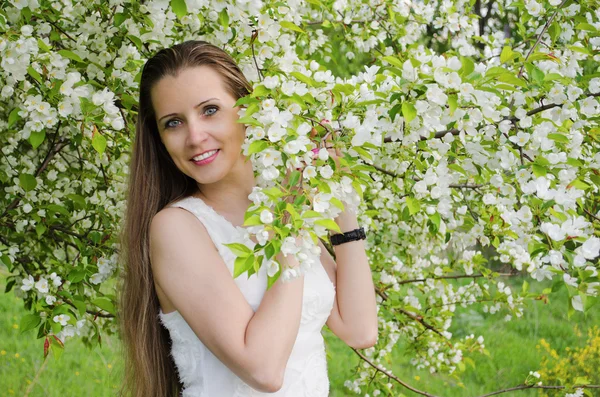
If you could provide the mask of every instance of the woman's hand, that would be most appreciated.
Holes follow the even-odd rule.
[[[330,156],[334,161],[336,165],[336,169],[339,170],[340,168],[340,158],[344,156],[340,148],[335,146],[334,137],[337,138],[338,134],[338,130],[330,130],[317,144],[318,148],[312,150],[315,151],[314,159],[318,156],[318,151],[322,148],[326,148]],[[313,128],[310,135],[313,139],[317,133],[316,129]],[[342,170],[346,172],[350,170],[343,166]]]

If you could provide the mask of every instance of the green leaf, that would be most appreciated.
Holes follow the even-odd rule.
[[[577,376],[574,381],[574,385],[579,386],[583,385],[587,385],[591,383],[589,379],[587,377],[583,376]]]
[[[255,260],[254,255],[249,255],[251,256],[243,257],[238,257],[235,259],[234,266],[234,270],[233,277],[236,278],[253,267],[254,261]]]
[[[185,1],[186,0],[171,0],[170,2],[171,8],[178,18],[181,18],[187,14],[187,7]]]
[[[58,51],[59,54],[64,57],[75,61],[78,62],[83,62],[83,61],[78,55],[71,51],[69,50],[63,49]]]
[[[372,160],[372,156],[368,151],[361,147],[355,146],[353,146],[352,149],[357,152],[360,156],[366,158],[370,160]]]
[[[81,317],[82,316],[86,313],[86,306],[85,302],[75,299],[74,298],[73,303],[76,307]]]
[[[47,229],[47,227],[42,223],[37,223],[36,226],[36,233],[38,237],[41,237]]]
[[[441,217],[439,213],[436,212],[430,215],[429,214],[429,218],[436,227],[437,229],[435,230],[439,230],[440,225],[441,221]]]
[[[259,85],[254,87],[254,89],[252,93],[251,92],[251,97],[257,98],[255,97],[260,97],[264,96],[268,94],[270,90],[266,88],[263,84],[261,84]]]
[[[577,30],[581,30],[593,32],[596,32],[597,30],[594,26],[588,23],[580,23],[574,28]]]
[[[9,115],[8,122],[8,128],[12,127],[13,124],[21,118],[19,114],[18,114],[20,110],[19,108],[14,108]]]
[[[299,72],[291,72],[290,74],[298,80],[308,85],[309,86],[313,87],[316,85],[316,81],[315,81],[311,78]]]
[[[248,153],[249,155],[260,152],[267,148],[269,144],[265,141],[261,140],[258,140],[251,143],[248,149]]]
[[[584,182],[579,179],[576,179],[570,183],[567,187],[567,188],[574,187],[581,190],[586,190],[591,187],[590,185]]]
[[[537,164],[533,164],[532,166],[532,170],[535,176],[538,177],[544,176],[547,175],[548,171],[546,167],[541,166]]]
[[[402,105],[402,113],[406,123],[410,123],[417,115],[417,112],[415,106],[408,102],[403,102]]]
[[[559,24],[556,22],[555,22],[551,24],[548,30],[548,32],[553,42],[557,42],[556,41],[559,36],[561,32],[561,28]]]
[[[270,289],[271,287],[276,281],[279,277],[281,272],[281,267],[279,264],[278,268],[278,270],[275,275],[272,276],[274,277],[269,277],[268,275],[268,282],[267,289]],[[280,263],[276,261],[274,262],[277,262],[278,264]]]
[[[263,193],[267,195],[270,199],[276,201],[285,194],[281,191],[281,190],[274,186],[275,187],[268,188],[263,190]]]
[[[531,73],[532,74],[532,78],[539,84],[541,84],[544,80],[544,73],[539,68],[534,66]]]
[[[99,132],[95,132],[92,139],[92,145],[95,150],[101,155],[103,154],[106,148],[107,144],[106,138],[100,133]]]
[[[32,131],[28,139],[33,148],[33,149],[37,149],[43,142],[45,139],[46,135],[45,130],[41,130],[43,131]]]
[[[253,252],[250,248],[243,244],[239,243],[229,243],[225,244],[222,244],[228,247],[236,256],[241,257],[246,257],[252,254]]]
[[[234,106],[235,107],[237,107],[247,105],[254,103],[258,103],[260,101],[259,100],[251,96],[247,95],[237,100]]]
[[[71,200],[73,201],[75,209],[78,210],[86,209],[87,208],[87,204],[84,197],[80,195],[76,194],[68,194],[67,197]]]
[[[260,217],[258,215],[254,215],[244,220],[243,226],[253,226],[260,225],[263,223],[260,221]]]
[[[237,123],[256,126],[258,127],[262,127],[263,125],[257,120],[251,116],[246,116],[238,118]]]
[[[287,21],[281,21],[280,24],[281,27],[287,29],[295,31],[301,33],[306,33],[306,32],[295,24],[291,22]]]
[[[464,175],[466,175],[466,170],[459,165],[455,163],[451,163],[453,164],[449,164],[448,167],[449,168],[458,172]]]
[[[397,103],[399,104],[394,105],[389,111],[389,115],[391,120],[394,121],[395,119],[395,117],[401,109],[401,104]]]
[[[27,174],[20,174],[19,177],[20,186],[27,192],[28,192],[36,188],[37,184],[37,180],[36,179],[33,175]]]
[[[112,314],[116,314],[115,309],[113,302],[110,299],[103,297],[99,298],[97,298],[92,301],[92,304]]]
[[[452,115],[453,115],[458,105],[457,106],[458,99],[456,94],[450,94],[452,95],[448,95],[448,102],[451,116]]]
[[[512,59],[514,52],[510,46],[505,46],[502,51],[500,57],[500,59],[501,63],[505,63]]]
[[[85,271],[81,269],[74,269],[67,275],[67,279],[72,283],[77,283],[81,281],[85,278]]]
[[[330,202],[338,208],[343,211],[345,208],[344,209],[344,204],[338,199],[334,197],[333,196],[330,200]]]
[[[317,225],[322,226],[330,230],[337,231],[335,232],[341,233],[341,230],[338,224],[334,221],[330,219],[320,219],[313,222]]]
[[[397,57],[391,56],[386,56],[381,59],[391,64],[392,65],[397,67],[401,69],[403,68],[403,64]]]
[[[132,41],[141,52],[143,49],[143,44],[140,38],[137,37],[132,35],[127,35],[126,37]]]
[[[466,57],[462,57],[461,59],[462,67],[460,71],[462,76],[468,76],[474,71],[474,67],[475,67],[474,63],[471,59]]]
[[[529,287],[529,283],[525,280],[523,283],[522,288],[522,292],[525,293],[527,292]]]
[[[303,219],[308,218],[320,217],[323,215],[318,212],[312,210],[308,210],[303,212],[302,217]]]
[[[41,75],[32,67],[30,65],[27,69],[28,74],[41,84],[42,84],[42,79]]]
[[[558,133],[550,133],[549,135],[548,133],[548,138],[555,140],[557,142],[568,144],[570,140],[569,139],[568,137],[562,134]]]
[[[229,17],[227,8],[225,6],[219,14],[218,20],[220,24],[223,28],[227,28],[229,25]]]
[[[301,176],[301,172],[296,170],[291,173],[290,178],[288,184],[288,186],[292,186],[292,187],[296,186]]]
[[[506,73],[504,73],[496,76],[498,81],[518,86],[525,88],[527,88],[527,83],[524,81],[518,78],[517,76],[510,72]]]
[[[121,24],[127,20],[127,14],[125,13],[116,13],[114,17],[114,25],[115,27],[119,27]]]
[[[21,319],[19,327],[21,329],[21,333],[23,333],[35,328],[41,323],[41,319],[39,315],[40,314],[27,314]]]
[[[38,47],[44,52],[49,52],[51,49],[44,41],[39,38],[37,40]]]
[[[406,197],[406,201],[408,209],[409,209],[410,215],[414,215],[415,213],[419,212],[420,208],[420,203],[417,199],[410,197]]]

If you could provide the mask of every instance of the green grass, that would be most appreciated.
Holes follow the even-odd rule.
[[[95,397],[114,396],[120,383],[122,364],[119,353],[119,344],[116,338],[103,337],[103,347],[90,351],[76,338],[67,341],[65,353],[58,359],[50,353],[44,365],[43,349],[44,339],[36,339],[34,330],[22,334],[18,327],[21,317],[27,313],[23,307],[23,301],[15,297],[13,293],[4,294],[6,279],[0,274],[0,364],[0,396],[24,396],[28,392],[30,397],[55,397],[86,396]]]
[[[523,318],[515,318],[508,322],[503,320],[504,314],[485,314],[475,306],[465,308],[457,308],[457,313],[450,331],[457,337],[473,334],[484,336],[486,348],[490,353],[490,358],[478,353],[469,356],[475,361],[475,370],[468,365],[466,372],[461,375],[459,380],[449,376],[429,374],[427,370],[416,370],[410,363],[411,353],[400,340],[393,353],[391,369],[402,380],[419,390],[446,397],[457,397],[476,396],[522,384],[529,372],[540,369],[540,362],[545,352],[535,347],[543,337],[559,354],[564,353],[566,347],[580,347],[585,345],[587,329],[595,325],[600,325],[600,313],[594,308],[586,314],[576,312],[569,320],[567,314],[567,294],[564,288],[557,293],[551,296],[551,303],[545,304],[541,301],[528,302]],[[331,383],[332,397],[342,397],[350,394],[343,386],[344,380],[352,378],[355,366],[359,359],[344,343],[332,337],[327,339],[330,352],[329,370]],[[537,391],[533,390],[508,392],[504,396],[538,396]],[[411,397],[419,395],[396,385],[393,390]],[[530,289],[538,292],[549,285],[532,285]],[[575,325],[582,331],[579,335],[575,332]],[[513,280],[514,285],[520,285],[518,280]]]
[[[535,345],[544,337],[560,354],[568,346],[583,346],[585,342],[585,331],[579,338],[573,330],[576,323],[582,332],[593,325],[600,325],[600,313],[592,309],[587,316],[577,312],[571,319],[567,319],[566,291],[562,290],[548,306],[539,301],[530,303],[523,319],[514,319],[509,322],[502,321],[503,315],[486,315],[474,308],[458,309],[451,331],[456,337],[468,334],[483,335],[492,359],[477,353],[471,356],[476,364],[475,370],[468,366],[460,381],[448,376],[430,374],[424,370],[417,371],[410,363],[411,354],[401,342],[395,347],[391,368],[398,377],[418,389],[446,397],[475,396],[522,383],[529,371],[539,369],[542,353]],[[33,331],[22,334],[18,328],[21,316],[26,314],[21,301],[11,293],[7,294],[0,293],[0,394],[10,396],[24,396],[29,388],[29,396],[67,397],[72,396],[114,396],[121,380],[122,366],[117,338],[103,337],[103,347],[89,351],[76,339],[68,340],[64,355],[57,360],[51,354],[44,366],[43,351],[43,339],[36,339]],[[352,379],[359,357],[330,332],[325,331],[329,357],[328,363],[332,397],[352,395],[343,385],[346,379]],[[536,391],[521,391],[503,395],[536,396]],[[418,395],[395,385],[393,389],[410,397]],[[4,291],[5,281],[0,274],[0,291]]]

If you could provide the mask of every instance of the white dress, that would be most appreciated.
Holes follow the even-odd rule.
[[[176,365],[180,379],[184,386],[182,397],[249,397],[253,396],[294,397],[327,397],[329,393],[329,383],[324,342],[321,331],[331,312],[334,303],[335,289],[319,260],[305,275],[302,312],[298,335],[286,367],[282,389],[275,393],[262,393],[248,386],[217,358],[199,339],[177,310],[166,314],[159,310],[158,318],[169,332],[172,342],[171,354]],[[236,227],[198,197],[188,197],[169,205],[173,207],[181,207],[191,212],[203,223],[229,270],[233,275],[234,254],[223,244],[233,242],[243,243],[252,249],[255,243],[251,240],[243,238],[243,228]],[[248,302],[255,312],[258,309],[267,286],[266,266],[262,266],[258,272],[249,278],[244,273],[234,280]]]

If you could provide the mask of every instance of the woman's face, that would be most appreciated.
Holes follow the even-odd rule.
[[[245,137],[245,126],[237,123],[239,107],[233,108],[236,100],[227,90],[220,74],[208,66],[201,66],[182,69],[176,77],[167,76],[158,81],[151,90],[151,98],[155,113],[158,130],[162,141],[178,169],[201,184],[209,184],[219,181],[237,166],[241,166],[243,159],[241,147]]]

